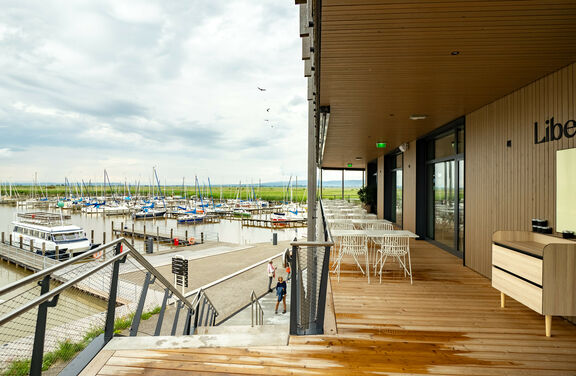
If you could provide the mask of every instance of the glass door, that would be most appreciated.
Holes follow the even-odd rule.
[[[435,163],[432,168],[432,174],[431,178],[432,188],[432,208],[433,229],[430,233],[434,240],[453,248],[455,244],[455,193],[456,189],[454,168],[456,162],[450,161]]]
[[[440,246],[462,258],[464,250],[464,134],[462,128],[457,128],[428,141],[426,149],[427,155],[427,181],[426,234],[427,238],[435,241]]]

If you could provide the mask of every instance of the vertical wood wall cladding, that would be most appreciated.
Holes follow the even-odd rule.
[[[404,152],[403,169],[403,229],[416,232],[416,152],[416,142],[414,141],[409,143],[409,148]]]
[[[534,143],[534,123],[538,121],[540,138],[544,133],[545,121],[553,117],[555,121],[563,124],[570,119],[576,119],[576,64],[572,64],[510,94],[466,116],[465,195],[465,243],[466,247],[465,260],[467,266],[487,277],[491,278],[491,234],[497,230],[518,230],[531,231],[531,218],[547,219],[551,227],[555,228],[556,193],[555,168],[555,151],[576,147],[576,137],[570,138],[563,137],[559,140],[538,144]],[[511,140],[511,147],[507,147],[507,140]]]
[[[378,157],[377,178],[377,218],[383,219],[384,211],[384,155]]]

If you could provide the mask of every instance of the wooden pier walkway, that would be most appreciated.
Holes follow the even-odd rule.
[[[133,227],[129,228],[126,226],[122,227],[113,227],[112,231],[115,236],[131,238],[153,238],[154,241],[161,242],[173,243],[177,237],[181,242],[188,241],[190,237],[194,237],[193,234],[189,236],[189,231],[185,229],[184,233],[175,231],[171,228],[169,233],[164,232],[160,232],[159,227],[153,228],[146,228],[146,225],[141,229],[137,229]],[[194,239],[195,243],[204,243],[205,239],[204,233],[202,232],[199,238]]]
[[[28,250],[6,244],[0,242],[0,259],[4,260],[15,265],[17,265],[25,269],[35,272],[39,271],[57,264],[59,261],[40,255]]]

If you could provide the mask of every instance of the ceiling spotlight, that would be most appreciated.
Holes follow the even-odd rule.
[[[412,120],[423,120],[427,118],[428,117],[427,115],[419,114],[413,114],[408,117]]]
[[[357,161],[362,160],[362,157],[359,156],[355,158],[355,160],[359,160]]]
[[[460,51],[454,50],[453,52],[452,50],[450,54],[453,56],[456,56],[460,54]]]

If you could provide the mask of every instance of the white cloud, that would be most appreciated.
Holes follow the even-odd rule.
[[[121,180],[149,173],[151,166],[161,165],[161,172],[168,181],[179,182],[182,176],[203,172],[213,180],[226,183],[249,179],[278,180],[289,174],[304,176],[306,169],[306,125],[305,80],[302,76],[297,7],[289,2],[247,0],[213,1],[140,1],[85,0],[63,3],[57,0],[5,0],[0,18],[0,116],[0,150],[8,150],[14,158],[0,165],[0,179],[9,175],[16,180],[29,180],[31,171],[46,169],[46,179],[59,181],[72,174],[90,174],[95,168],[106,168]],[[256,86],[267,87],[267,92],[257,91]]]

